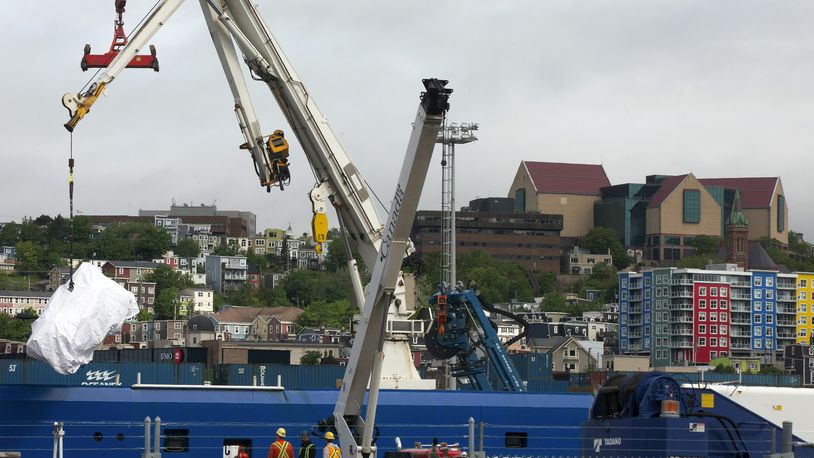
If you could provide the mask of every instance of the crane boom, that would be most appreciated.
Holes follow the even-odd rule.
[[[328,227],[324,208],[330,200],[349,234],[354,240],[365,263],[372,272],[372,279],[363,297],[358,271],[353,263],[349,265],[356,301],[360,306],[362,314],[334,416],[344,454],[355,457],[376,454],[372,438],[387,316],[398,295],[403,293],[403,282],[398,281],[402,259],[412,250],[409,234],[431,158],[434,145],[448,107],[449,89],[445,89],[446,81],[434,79],[424,80],[426,91],[422,95],[395,195],[391,205],[387,227],[383,226],[375,209],[370,190],[252,3],[247,0],[198,0],[234,99],[234,108],[241,131],[246,141],[240,148],[250,150],[261,182],[264,186],[270,183],[273,173],[268,151],[263,147],[263,135],[252,104],[237,54],[239,50],[253,77],[266,83],[299,141],[316,177],[316,184],[309,194],[312,206],[315,241],[322,242]],[[105,89],[138,51],[172,15],[183,0],[162,0],[105,72],[98,77],[86,92],[64,94],[63,103],[72,117],[65,127],[71,132]],[[361,409],[368,382],[371,386],[366,421],[362,419]]]

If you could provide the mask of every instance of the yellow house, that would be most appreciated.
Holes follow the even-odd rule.
[[[797,332],[797,343],[808,344],[812,342],[811,339],[814,334],[814,311],[812,311],[814,291],[814,273],[804,272],[797,272],[797,324],[796,328]]]

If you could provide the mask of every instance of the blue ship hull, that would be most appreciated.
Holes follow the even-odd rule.
[[[216,390],[188,390],[176,388],[144,389],[139,388],[0,385],[0,451],[20,451],[25,458],[51,457],[53,445],[53,421],[63,422],[65,431],[64,448],[66,457],[140,457],[144,447],[144,417],[162,417],[162,433],[187,434],[189,444],[178,452],[161,451],[167,456],[222,457],[224,444],[237,440],[252,444],[252,458],[264,457],[275,430],[281,426],[286,428],[294,445],[298,445],[298,431],[311,429],[320,420],[331,416],[338,390],[282,391]],[[593,396],[583,394],[423,391],[382,391],[377,416],[380,450],[394,450],[397,436],[406,447],[418,442],[429,443],[434,436],[442,441],[466,443],[468,418],[485,423],[484,446],[488,456],[573,456],[578,454],[580,443],[580,426],[587,418]]]

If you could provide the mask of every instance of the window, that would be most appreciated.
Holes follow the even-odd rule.
[[[754,336],[762,336],[762,328],[760,327],[755,327],[753,333]]]
[[[683,193],[683,223],[700,223],[701,217],[701,199],[699,190],[694,190],[686,189]]]
[[[814,325],[814,316],[812,316],[811,319],[811,324]]]
[[[728,314],[725,312],[721,312],[719,316],[721,322],[726,322],[728,319]]]
[[[718,345],[718,340],[716,337],[712,337],[710,340],[710,346],[715,347],[719,346]]]
[[[762,302],[758,301],[754,302],[754,311],[762,311]]]
[[[799,299],[803,300],[807,300],[807,292],[801,290]]]
[[[777,231],[782,233],[785,229],[785,199],[783,195],[778,195],[777,200]]]
[[[773,278],[771,277],[767,277],[765,283],[766,286],[768,287],[772,287],[773,285]]]
[[[164,452],[187,452],[189,449],[189,429],[165,429],[164,434]]]
[[[699,347],[703,347],[706,346],[706,338],[704,337],[700,337],[698,340],[698,345]]]
[[[727,335],[727,325],[721,325],[720,328],[720,334],[723,335]]]
[[[806,337],[807,335],[807,329],[803,328],[804,329],[800,329],[799,334],[800,337]]]
[[[768,339],[766,339],[765,342],[765,347],[766,349],[770,349],[773,348],[773,344],[772,340]]]
[[[807,305],[805,304],[800,304],[799,308],[799,312],[806,313],[807,309]]]
[[[711,300],[710,303],[710,308],[713,309],[717,309],[718,307],[718,300]]]
[[[706,334],[706,325],[699,325],[699,329],[698,330],[699,334]]]
[[[807,280],[805,279],[800,279],[799,282],[799,286],[802,288],[806,288],[807,286]]]
[[[528,432],[506,432],[504,438],[504,444],[506,448],[526,448],[528,445]]]
[[[755,299],[761,299],[762,297],[762,289],[755,289],[753,295]]]
[[[515,213],[526,213],[525,192],[525,188],[520,188],[515,191]]]
[[[718,316],[717,312],[711,312],[710,315],[710,321],[718,321]]]
[[[727,289],[722,287],[720,290],[720,296],[723,297],[727,297],[728,295],[728,291]]]
[[[174,324],[174,328],[175,330],[179,330],[182,329],[182,323],[180,322],[175,322]]]
[[[707,288],[705,287],[700,287],[699,290],[699,295],[704,296],[708,295],[707,294]]]
[[[774,291],[772,290],[766,290],[765,298],[768,299],[773,299]]]
[[[727,309],[727,300],[722,300],[724,299],[720,300],[720,309],[724,310]]]
[[[758,276],[754,277],[754,286],[762,286],[762,278]]]
[[[727,338],[723,337],[722,337],[718,340],[720,340],[720,346],[722,347],[726,347],[727,345]],[[723,353],[722,356],[723,358]]]
[[[700,321],[706,321],[707,317],[706,312],[700,312],[698,315],[699,322]]]
[[[767,312],[769,312],[773,311],[773,302],[766,302],[765,304],[765,308]]]
[[[714,287],[710,288],[710,295],[714,297],[717,297],[718,295],[718,289],[717,287]]]
[[[766,328],[765,336],[769,337],[773,336],[773,328]]]
[[[762,316],[758,314],[755,314],[753,317],[753,323],[757,324],[761,324],[762,322]]]
[[[160,330],[161,328],[161,324],[160,322],[156,322],[155,324],[155,328],[156,330]]]
[[[802,316],[798,318],[798,324],[803,325],[807,324],[807,318],[804,316]],[[814,317],[811,318],[814,320]]]
[[[765,318],[765,323],[768,324],[772,324],[773,322],[773,315],[767,314]]]
[[[716,325],[711,325],[710,328],[710,334],[718,334],[718,326]]]
[[[699,308],[704,309],[706,308],[707,304],[707,303],[706,299],[700,299],[699,302]]]

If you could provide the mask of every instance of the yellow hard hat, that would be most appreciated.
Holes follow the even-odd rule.
[[[279,130],[275,130],[272,135],[277,135],[281,137],[284,137],[284,133],[283,131],[278,129]]]
[[[276,431],[276,435],[281,437],[285,438],[286,434],[286,430],[285,429],[281,427]]]
[[[325,434],[324,438],[328,440],[334,440],[335,438],[334,434],[330,431],[329,431]]]

